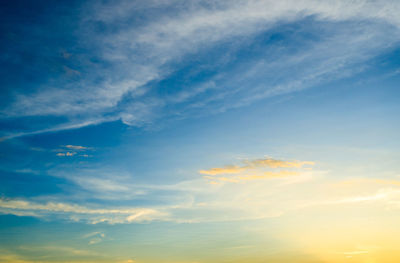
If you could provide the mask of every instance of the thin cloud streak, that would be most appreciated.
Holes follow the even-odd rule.
[[[269,158],[264,159],[250,160],[244,161],[245,165],[242,166],[232,165],[225,166],[221,168],[213,168],[206,170],[199,170],[200,174],[210,175],[229,174],[237,174],[246,171],[261,168],[301,168],[304,166],[312,166],[316,163],[308,161],[287,161],[277,160]],[[268,174],[264,174],[267,175],[268,177]],[[281,174],[284,175],[284,173]]]
[[[128,223],[149,221],[156,220],[160,220],[166,216],[166,214],[155,209],[145,208],[120,208],[116,209],[114,208],[110,209],[102,208],[91,208],[80,205],[50,202],[44,204],[21,200],[4,199],[0,199],[0,212],[4,214],[8,214],[21,215],[19,214],[42,217],[56,215],[60,215],[64,214],[68,215],[70,220],[75,221],[85,221],[92,224],[103,223],[115,224],[122,223]]]

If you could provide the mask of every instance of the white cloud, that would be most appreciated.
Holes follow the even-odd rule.
[[[101,232],[92,232],[94,233],[90,233],[84,236],[86,238],[90,238],[90,239],[88,243],[90,245],[98,244],[99,243],[103,241],[105,237],[105,234]]]
[[[60,156],[72,156],[76,155],[76,152],[66,152],[64,153],[58,153],[55,155]]]
[[[126,192],[131,191],[131,189],[128,184],[121,182],[117,182],[118,178],[110,179],[112,178],[100,178],[85,176],[75,176],[77,177],[69,178],[70,179],[71,179],[83,188],[102,193],[109,192]]]
[[[76,150],[87,150],[92,148],[89,147],[81,146],[79,145],[65,145],[64,147],[69,149]]]
[[[84,235],[81,237],[85,239],[88,238],[95,236],[105,237],[105,234],[101,232],[97,231],[96,232],[92,232]]]
[[[17,215],[45,217],[67,215],[71,221],[82,221],[94,224],[105,222],[111,224],[140,222],[165,219],[166,213],[153,208],[91,208],[84,206],[72,204],[51,202],[43,203],[39,203],[22,200],[4,199],[0,199],[0,213]]]
[[[17,94],[14,104],[2,112],[7,116],[46,115],[68,116],[70,123],[41,130],[8,135],[8,138],[30,134],[76,128],[101,122],[120,119],[125,123],[131,125],[142,125],[157,117],[157,110],[167,105],[185,102],[210,89],[219,91],[187,106],[203,107],[219,98],[230,101],[210,110],[218,112],[245,105],[266,97],[289,93],[313,86],[322,82],[354,74],[354,63],[361,63],[387,49],[399,40],[400,18],[399,20],[400,4],[396,1],[318,1],[312,0],[254,1],[207,1],[207,5],[198,1],[190,1],[186,4],[171,2],[151,1],[147,4],[133,4],[126,1],[113,1],[103,5],[87,6],[81,28],[92,21],[99,21],[116,28],[115,33],[105,33],[98,35],[91,33],[87,36],[94,42],[93,47],[100,55],[99,59],[110,65],[111,70],[97,69],[79,84],[60,87],[42,88],[32,95]],[[264,32],[282,22],[292,22],[311,16],[317,21],[336,23],[339,28],[346,28],[345,22],[362,21],[341,32],[331,31],[331,36],[294,54],[281,54],[277,60],[270,60],[263,54],[259,54],[261,58],[245,71],[240,70],[238,77],[232,77],[233,71],[223,78],[223,73],[215,79],[209,79],[196,87],[187,87],[181,92],[172,97],[161,97],[154,95],[147,95],[149,88],[145,86],[152,81],[164,79],[176,69],[171,65],[180,62],[187,56],[216,46],[225,41],[233,41],[237,38],[245,39],[257,34]],[[123,23],[126,19],[139,13],[145,13],[149,7],[159,10],[159,15],[138,26],[130,26]],[[274,84],[268,83],[260,77],[273,68],[289,72]],[[306,63],[310,68],[301,68],[300,73],[292,79],[290,71]],[[121,103],[126,96],[133,98],[147,98]],[[90,75],[101,74],[103,79],[101,83],[95,83],[96,76]],[[256,82],[257,78],[261,83],[244,86],[243,82]],[[240,91],[240,99],[230,98]],[[160,11],[168,6],[171,13]]]
[[[54,151],[59,151],[56,155],[56,156],[65,157],[65,156],[70,157],[74,156],[78,153],[76,152],[81,152],[85,151],[92,150],[92,148],[83,146],[75,145],[66,145],[61,147],[68,149],[66,150],[74,150],[72,151],[66,151],[63,149],[59,149]],[[79,154],[79,156],[84,157],[91,157],[87,154]]]

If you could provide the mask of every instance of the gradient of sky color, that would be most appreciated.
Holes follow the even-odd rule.
[[[133,263],[300,262],[331,263],[336,262],[365,263],[400,262],[400,2],[395,0],[318,1],[314,0],[182,1],[140,0],[30,1],[17,0],[0,2],[0,96],[0,263],[79,263],[102,262]]]

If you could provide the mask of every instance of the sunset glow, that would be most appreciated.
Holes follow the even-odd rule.
[[[39,1],[18,0],[1,2],[0,155],[0,263],[252,263],[281,262],[320,263],[394,263],[400,261],[400,1],[380,0],[333,1],[295,0],[164,1],[158,0],[97,0]]]

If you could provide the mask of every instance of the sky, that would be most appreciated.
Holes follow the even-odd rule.
[[[384,263],[400,261],[400,39],[400,2],[395,0],[337,0],[327,1],[305,0],[204,0],[170,1],[154,0],[75,0],[47,1],[14,0],[0,2],[0,263],[209,263],[314,262]]]

